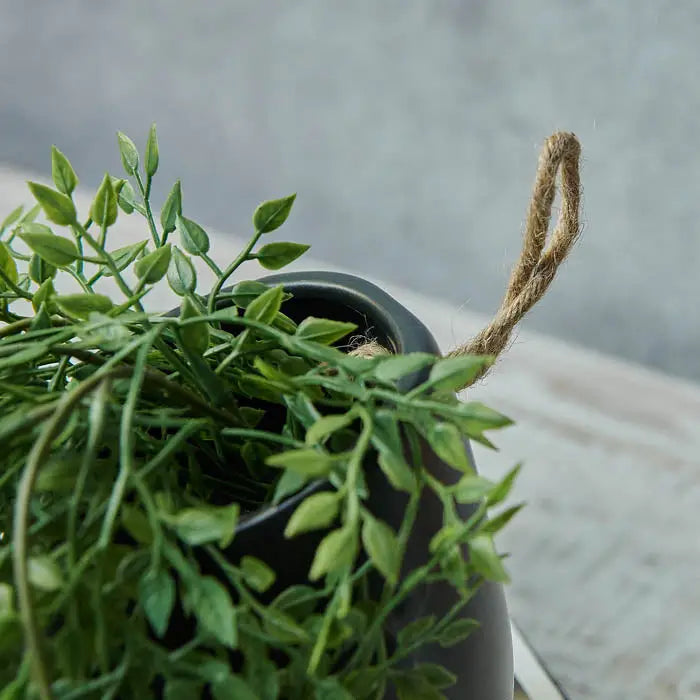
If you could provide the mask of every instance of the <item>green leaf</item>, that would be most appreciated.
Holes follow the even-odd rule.
[[[193,587],[190,591],[190,601],[194,612],[202,628],[227,647],[234,649],[237,645],[237,637],[236,612],[228,592],[224,586],[215,578],[208,576],[203,576],[193,581]]]
[[[176,227],[180,235],[182,248],[189,253],[196,256],[201,256],[209,251],[210,244],[208,235],[203,228],[193,221],[178,214],[176,216]]]
[[[466,450],[464,440],[459,430],[452,423],[436,422],[431,421],[426,427],[426,437],[431,447],[438,456],[451,466],[462,471],[466,472],[472,469]]]
[[[254,256],[264,268],[272,270],[278,270],[297,259],[311,247],[307,245],[288,242],[273,242],[263,246]]]
[[[25,349],[13,353],[0,359],[0,368],[5,369],[22,365],[32,363],[36,360],[46,360],[46,355],[49,351],[49,345],[42,343],[35,343],[30,345]]]
[[[522,466],[522,464],[518,464],[511,470],[505,476],[496,486],[491,492],[488,497],[487,504],[489,506],[493,506],[498,504],[505,500],[509,495]]]
[[[395,687],[398,700],[446,700],[446,696],[433,686],[421,675],[413,671],[399,673],[395,674],[391,677]]]
[[[230,292],[233,303],[240,308],[246,308],[253,300],[257,298],[266,291],[270,289],[269,286],[261,282],[251,280],[248,280],[237,283]]]
[[[354,700],[353,697],[337,678],[333,677],[328,677],[317,682],[315,689],[315,700]]]
[[[408,374],[417,372],[440,359],[435,355],[417,352],[404,355],[394,356],[382,359],[376,364],[372,371],[372,375],[378,380],[384,382],[393,382]]]
[[[119,207],[127,214],[131,214],[137,206],[136,195],[132,185],[127,181],[123,181],[122,185],[118,190],[115,188],[117,195],[117,202]]]
[[[212,693],[214,700],[259,700],[258,696],[256,695],[245,680],[240,675],[231,674],[225,680],[212,684]]]
[[[39,183],[32,182],[28,182],[29,189],[42,207],[47,218],[51,221],[59,225],[69,225],[77,222],[77,215],[75,207],[70,197],[64,194]]]
[[[177,247],[173,247],[172,254],[167,274],[168,282],[173,291],[180,296],[184,296],[195,292],[197,280],[194,267],[188,256],[182,253]]]
[[[177,180],[170,191],[161,210],[160,219],[162,228],[164,233],[169,233],[175,230],[176,226],[177,217],[181,215],[182,209],[182,197],[180,180]]]
[[[443,666],[431,663],[425,663],[419,665],[414,668],[414,672],[421,675],[430,685],[436,688],[441,689],[449,687],[455,684],[457,680],[457,676],[453,673],[449,671]]]
[[[137,171],[139,160],[138,150],[132,140],[122,132],[117,132],[118,143],[123,166],[128,175],[135,175]]]
[[[409,647],[418,642],[426,636],[434,626],[437,618],[433,615],[418,618],[407,625],[400,630],[397,637],[398,647]]]
[[[289,470],[285,470],[282,474],[277,482],[273,496],[272,503],[276,505],[289,496],[299,491],[308,481],[309,477],[294,471]]]
[[[108,227],[114,224],[117,218],[118,209],[117,204],[117,197],[112,184],[109,174],[105,174],[100,186],[92,203],[90,211],[90,215],[94,222],[100,226]]]
[[[38,284],[41,284],[47,280],[53,278],[56,273],[56,267],[48,263],[38,255],[33,254],[29,263],[28,272],[31,279]],[[6,269],[6,274],[9,274]],[[16,277],[14,281],[16,282]]]
[[[31,323],[30,328],[32,330],[39,330],[46,329],[51,327],[51,322],[50,315],[48,311],[46,303],[41,303]]]
[[[151,126],[147,140],[144,159],[144,168],[147,176],[151,177],[156,173],[159,162],[159,154],[156,130],[156,125],[154,122]]]
[[[268,233],[278,228],[285,222],[288,217],[296,196],[296,193],[285,198],[267,201],[262,203],[257,207],[253,216],[253,224],[256,231],[260,233]]]
[[[192,698],[198,698],[202,696],[203,685],[201,682],[179,679],[169,679],[166,684],[163,696],[164,700],[192,700]]]
[[[497,515],[492,517],[481,526],[480,531],[483,533],[487,533],[494,534],[501,530],[524,506],[524,504],[519,504],[503,510],[502,512]]]
[[[305,630],[289,615],[274,607],[268,607],[263,622],[265,630],[280,641],[291,643],[304,643],[309,641],[309,636]]]
[[[417,389],[417,393],[422,393],[429,389],[438,392],[453,392],[458,391],[468,384],[484,370],[493,364],[494,358],[490,356],[465,355],[440,359],[433,365],[428,380]]]
[[[411,493],[417,488],[417,482],[413,471],[406,461],[403,455],[403,446],[397,422],[395,417],[390,411],[377,411],[374,420],[374,433],[372,437],[372,443],[379,453],[378,461],[380,468],[394,488],[400,490]]]
[[[57,189],[62,193],[70,196],[78,183],[78,179],[69,161],[63,153],[53,145],[51,150],[52,172],[53,181]]]
[[[453,488],[455,500],[460,503],[475,503],[479,501],[492,491],[495,485],[492,481],[478,475],[466,473]]]
[[[57,590],[63,586],[63,577],[60,568],[54,559],[46,555],[39,555],[41,556],[30,557],[28,561],[28,577],[31,584],[38,589],[49,592]]]
[[[170,261],[171,255],[171,244],[169,243],[152,252],[139,259],[134,268],[137,277],[147,283],[153,284],[157,282],[166,275]]]
[[[350,413],[337,414],[322,416],[308,429],[305,440],[306,444],[311,445],[320,443],[331,434],[348,426],[355,420],[355,416]]]
[[[270,466],[287,469],[295,472],[304,476],[315,477],[325,476],[329,473],[334,463],[333,457],[327,453],[311,448],[300,448],[273,455],[267,459],[266,463]]]
[[[453,407],[457,411],[461,428],[468,434],[479,434],[484,430],[501,428],[514,424],[511,419],[479,402],[460,403]]]
[[[181,337],[182,343],[190,352],[200,356],[209,348],[210,336],[209,324],[205,321],[197,323],[192,323],[181,327],[179,332]],[[182,302],[180,312],[180,320],[183,321],[201,316],[196,306],[189,297],[185,297]]]
[[[258,297],[249,303],[245,311],[244,317],[253,320],[268,324],[273,320],[279,311],[281,306],[283,295],[283,289],[281,285],[270,288]]]
[[[345,685],[353,697],[362,700],[377,696],[377,689],[380,682],[385,682],[386,674],[386,670],[380,667],[374,666],[364,666],[348,673],[345,679]],[[384,697],[384,692],[381,696]]]
[[[373,564],[392,585],[397,584],[400,562],[400,546],[395,532],[383,521],[375,518],[366,512],[364,516],[362,531],[362,543]]]
[[[175,601],[176,589],[174,580],[167,571],[161,569],[155,572],[151,572],[142,577],[139,586],[139,601],[152,628],[158,638],[162,638],[167,629],[170,617]]]
[[[227,547],[233,539],[239,515],[239,506],[236,502],[230,505],[218,507],[204,507],[183,509],[173,516],[167,516],[167,519],[175,529],[179,537],[191,545],[199,545],[218,540],[220,547]]]
[[[289,520],[284,533],[286,538],[290,538],[304,532],[329,527],[334,521],[338,515],[340,502],[336,492],[323,492],[308,496],[296,509]]]
[[[55,291],[52,279],[47,279],[41,284],[32,297],[32,305],[37,312],[43,303],[47,305],[49,311],[54,307],[53,303],[53,299],[55,295]]]
[[[314,582],[326,574],[352,564],[355,558],[357,549],[357,532],[352,526],[346,525],[338,529],[334,530],[324,537],[318,546],[309,574],[309,579]]]
[[[79,252],[74,242],[68,239],[54,235],[48,227],[40,224],[32,223],[23,225],[19,237],[38,255],[48,263],[57,267],[64,267],[69,265],[79,257]]]
[[[306,317],[299,325],[296,330],[296,336],[304,340],[316,342],[324,345],[328,345],[337,341],[357,329],[356,324],[329,320],[312,317]]]
[[[0,224],[0,234],[4,232],[6,229],[19,220],[22,214],[24,207],[20,205],[10,212]]]
[[[122,271],[125,269],[137,258],[147,245],[146,240],[138,243],[129,245],[110,252],[110,257],[112,257],[118,271]],[[104,273],[106,277],[113,275],[109,269],[105,269]]]
[[[16,285],[18,281],[18,270],[14,258],[13,258],[9,249],[5,243],[0,242],[0,268],[9,279]],[[8,288],[7,284],[3,278],[0,278],[0,291]]]
[[[464,640],[480,626],[478,621],[468,618],[461,618],[455,620],[450,623],[438,634],[436,638],[440,645],[444,647],[450,647]]]
[[[92,312],[106,313],[113,308],[112,301],[106,296],[99,294],[89,294],[77,294],[56,296],[53,300],[62,313],[68,316],[81,319],[88,319]]]
[[[471,538],[469,542],[470,562],[474,569],[486,579],[498,582],[509,582],[509,577],[503,565],[502,561],[495,548],[493,537],[487,533],[480,533]]]
[[[378,463],[380,468],[391,484],[395,489],[410,493],[414,491],[417,485],[416,479],[414,473],[406,462],[402,455],[385,450],[381,450],[378,457]]]
[[[245,580],[251,588],[261,593],[266,591],[274,583],[276,576],[275,571],[269,567],[266,563],[259,559],[250,555],[242,556],[240,563],[241,571]]]

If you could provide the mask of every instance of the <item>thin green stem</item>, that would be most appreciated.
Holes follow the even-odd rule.
[[[76,270],[74,270],[70,267],[65,267],[64,270],[72,277],[76,280],[81,287],[85,293],[94,294],[94,291],[90,287],[88,282],[86,278]]]
[[[200,253],[201,258],[207,265],[216,275],[218,277],[222,276],[222,271],[216,263],[211,259],[207,253]]]
[[[74,488],[67,524],[68,566],[71,571],[75,567],[76,553],[75,541],[77,528],[78,510],[90,468],[93,464],[105,426],[107,401],[109,397],[110,381],[107,377],[100,383],[94,395],[90,409],[88,438]]]
[[[101,530],[98,545],[101,549],[105,549],[111,540],[115,520],[123,499],[130,476],[134,469],[134,442],[133,417],[141,391],[145,374],[148,354],[161,329],[155,328],[148,333],[143,339],[135,360],[129,389],[122,413],[120,427],[119,450],[120,469],[114,484]]]
[[[249,333],[249,329],[244,329],[238,336],[235,341],[231,351],[218,365],[215,370],[215,374],[221,374],[240,354],[243,346],[247,340]]]
[[[143,198],[144,204],[146,211],[146,216],[155,247],[158,248],[162,245],[160,241],[150,205],[150,176],[147,178],[148,182],[148,187],[144,187],[142,179],[137,169],[134,174],[140,192]]]
[[[219,276],[215,285],[209,295],[207,307],[209,314],[213,313],[218,295],[226,281],[235,271],[241,264],[247,260],[250,253],[261,236],[262,232],[256,232],[248,243],[235,259]]]
[[[223,428],[220,432],[222,436],[231,437],[235,437],[248,438],[256,440],[264,440],[281,444],[293,448],[300,448],[306,445],[302,442],[281,434],[268,432],[254,429],[240,428]]]
[[[7,274],[0,266],[0,279],[4,282],[7,287],[13,291],[19,296],[25,299],[30,300],[32,299],[32,295],[17,285]]]
[[[24,630],[27,649],[30,653],[37,690],[42,700],[50,700],[53,696],[50,685],[41,637],[32,600],[28,572],[28,541],[27,534],[31,496],[39,469],[47,461],[53,441],[77,404],[103,379],[98,375],[93,375],[78,385],[74,391],[64,394],[51,418],[42,430],[30,453],[18,487],[14,511],[13,559],[19,611]]]

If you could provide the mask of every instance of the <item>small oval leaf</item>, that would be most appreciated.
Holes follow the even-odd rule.
[[[77,215],[75,207],[70,197],[64,194],[39,183],[33,182],[28,182],[29,188],[49,220],[59,225],[69,225],[77,222]]]
[[[302,339],[320,343],[326,345],[332,344],[357,329],[357,324],[317,318],[311,316],[304,319],[299,325],[296,330],[296,336]]]
[[[166,571],[161,569],[156,572],[150,572],[141,579],[139,586],[139,601],[150,624],[157,637],[162,638],[167,629],[170,617],[175,601],[176,590],[174,580]]]
[[[68,316],[81,319],[87,319],[92,312],[106,313],[113,308],[113,304],[109,297],[99,294],[74,294],[70,295],[63,295],[54,297],[54,302],[61,312]]]
[[[138,167],[139,159],[138,151],[132,140],[122,132],[117,132],[118,143],[123,166],[128,175],[135,175]]]
[[[210,245],[209,238],[205,230],[197,223],[178,214],[176,216],[176,227],[179,232],[183,249],[192,255],[199,256],[208,252]]]
[[[154,122],[151,126],[147,140],[144,159],[144,168],[147,176],[151,177],[156,173],[159,162],[159,154],[156,129],[156,125]]]
[[[65,267],[75,261],[79,256],[79,252],[74,242],[68,239],[53,234],[49,228],[40,224],[32,223],[23,225],[19,237],[38,255],[48,263],[57,267]]]
[[[70,195],[78,184],[78,179],[72,166],[64,154],[53,145],[51,150],[52,170],[52,178],[57,189],[64,194]]]
[[[170,263],[171,253],[171,245],[168,243],[152,252],[139,259],[134,268],[137,277],[147,283],[153,284],[157,282],[166,275]]]
[[[273,242],[263,246],[254,256],[264,268],[272,270],[278,270],[296,260],[308,250],[311,246],[302,244],[286,242]]]
[[[168,282],[172,290],[181,297],[194,292],[196,287],[196,273],[193,265],[188,256],[182,253],[177,247],[173,247],[172,254],[167,274]]]
[[[91,217],[95,223],[101,226],[108,227],[114,224],[117,218],[118,207],[117,206],[117,197],[112,184],[109,174],[105,174],[101,184],[92,203],[90,211]]]
[[[174,184],[169,193],[161,210],[160,219],[164,234],[170,233],[175,230],[177,217],[182,213],[182,205],[181,184],[179,180]]]
[[[288,217],[297,194],[293,194],[284,198],[263,202],[257,207],[253,216],[253,223],[255,230],[261,233],[266,233],[274,230],[278,228],[285,222]]]
[[[288,522],[284,533],[285,537],[290,538],[304,532],[329,527],[338,516],[340,502],[336,492],[321,492],[307,497],[296,509]]]

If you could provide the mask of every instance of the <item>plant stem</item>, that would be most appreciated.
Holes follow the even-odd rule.
[[[0,279],[13,291],[19,296],[25,299],[30,300],[32,299],[32,295],[27,292],[17,285],[7,274],[1,267],[0,269]]]
[[[200,256],[202,259],[215,274],[219,277],[222,275],[222,271],[214,261],[209,257],[207,253],[201,253]]]
[[[51,700],[53,696],[51,689],[38,626],[29,585],[28,570],[27,532],[31,497],[34,485],[40,466],[46,462],[54,439],[76,405],[104,378],[98,375],[93,375],[78,385],[74,391],[64,394],[50,420],[44,427],[30,453],[18,487],[14,511],[13,562],[18,601],[18,607],[24,630],[27,648],[31,656],[34,676],[39,696],[44,700]]]
[[[133,419],[138,399],[140,395],[146,369],[147,356],[153,343],[162,330],[156,327],[146,335],[138,351],[135,361],[128,394],[123,409],[120,426],[119,450],[120,468],[109,501],[98,542],[99,549],[105,549],[111,540],[113,526],[127,486],[128,481],[134,467],[134,442]]]
[[[146,211],[146,216],[149,226],[154,244],[157,249],[162,246],[158,235],[153,216],[150,203],[150,176],[148,176],[148,186],[144,188],[144,184],[137,169],[134,174],[138,187],[143,199]]]
[[[209,314],[213,313],[217,297],[223,285],[226,281],[241,264],[247,260],[250,253],[262,234],[256,231],[248,243],[231,264],[220,274],[214,287],[210,293],[207,306]]]

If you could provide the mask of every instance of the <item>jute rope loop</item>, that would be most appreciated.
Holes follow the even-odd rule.
[[[581,195],[579,168],[580,145],[574,133],[557,132],[547,139],[541,152],[527,217],[522,252],[512,273],[506,293],[500,307],[490,324],[474,338],[451,351],[448,356],[471,354],[498,356],[507,346],[513,329],[528,311],[542,298],[561,264],[569,253],[580,234],[579,210]],[[557,174],[561,170],[561,207],[557,223],[548,245],[547,237],[556,190]],[[374,356],[387,351],[373,341],[354,350],[353,355]]]

